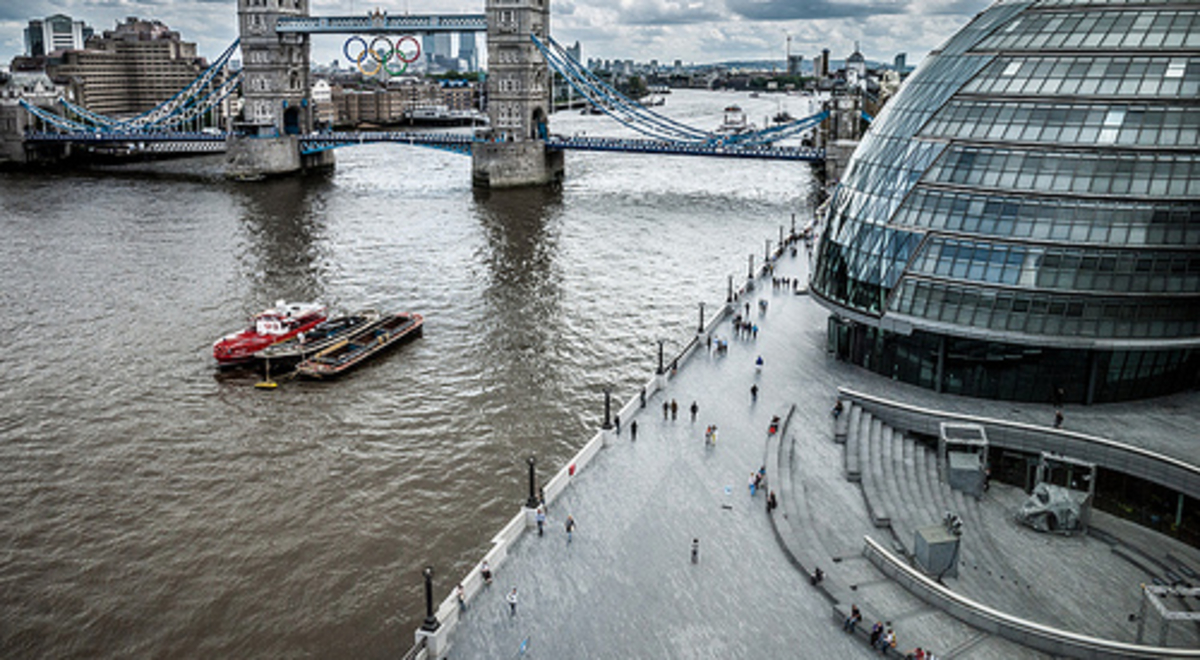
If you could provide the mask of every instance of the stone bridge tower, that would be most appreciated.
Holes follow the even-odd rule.
[[[244,102],[241,120],[234,127],[243,137],[231,138],[227,146],[227,173],[234,178],[256,178],[266,175],[290,173],[309,167],[332,164],[331,152],[306,158],[300,155],[296,137],[312,131],[314,120],[313,105],[310,98],[310,36],[305,33],[280,33],[275,30],[278,18],[309,17],[309,0],[238,0],[240,46],[243,62],[242,94]]]
[[[545,184],[561,180],[563,172],[563,155],[561,151],[547,151],[545,145],[552,102],[552,83],[548,65],[530,38],[531,34],[545,40],[550,32],[550,0],[486,0],[488,56],[487,98],[490,127],[483,136],[487,141],[473,145],[473,182],[478,186],[495,188]]]

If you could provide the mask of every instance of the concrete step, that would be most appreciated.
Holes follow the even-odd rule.
[[[850,409],[844,414],[848,419],[847,434],[845,439],[844,456],[844,477],[851,482],[857,482],[861,480],[861,474],[859,445],[862,440],[862,435],[860,427],[863,410],[856,404],[851,404]]]
[[[884,474],[882,453],[883,449],[883,426],[880,420],[871,417],[867,439],[867,461],[863,471],[863,487],[873,524],[879,527],[890,527],[890,508],[888,492]]]

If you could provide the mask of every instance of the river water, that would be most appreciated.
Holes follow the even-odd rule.
[[[251,184],[127,175],[0,174],[0,329],[9,343],[0,362],[0,657],[385,657],[408,649],[424,612],[421,568],[433,565],[438,602],[487,550],[492,536],[518,510],[527,493],[525,457],[537,455],[540,475],[551,476],[596,431],[606,384],[619,402],[632,397],[654,369],[659,337],[676,353],[694,331],[701,300],[712,310],[724,299],[728,275],[744,281],[749,253],[760,259],[767,240],[809,217],[810,176],[807,164],[571,152],[562,190],[472,191],[469,158],[436,151],[379,144],[340,150],[334,172]],[[335,383],[283,381],[277,390],[255,390],[256,373],[216,371],[210,349],[213,340],[278,299],[318,299],[341,311],[371,306],[425,314],[425,336]],[[740,103],[757,124],[781,107],[778,97],[679,91],[661,110],[698,126],[716,127],[725,104]],[[556,133],[624,134],[611,120],[568,112],[552,117]],[[789,112],[802,117],[803,99],[788,97]]]

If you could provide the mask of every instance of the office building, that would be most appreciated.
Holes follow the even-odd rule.
[[[182,41],[179,34],[159,21],[128,18],[125,22],[88,40],[85,50],[64,51],[60,62],[47,66],[47,73],[56,79],[69,80],[76,102],[99,114],[116,117],[129,117],[150,109],[170,98],[194,80],[207,66],[205,60],[197,56],[196,44]]]
[[[1200,372],[1200,89],[1200,6],[1153,0],[1131,5],[1084,5],[1067,2],[996,3],[930,55],[876,119],[847,166],[824,221],[810,290],[830,311],[828,347],[840,357],[888,377],[947,393],[1008,400],[1098,403],[1149,397],[1196,387]]]
[[[36,57],[48,55],[53,52],[63,50],[78,50],[84,48],[87,40],[93,36],[93,29],[82,22],[62,14],[57,14],[46,18],[31,20],[24,31],[25,47],[25,56]]]

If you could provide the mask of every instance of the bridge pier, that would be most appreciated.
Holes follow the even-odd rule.
[[[562,151],[549,151],[542,140],[525,140],[508,142],[477,142],[472,147],[472,181],[475,186],[486,188],[506,188],[549,184],[561,182],[564,174],[564,156]]]
[[[297,136],[263,137],[231,136],[226,141],[225,173],[227,178],[239,180],[255,180],[267,177],[291,174],[313,169],[329,168],[335,164],[333,152],[329,150],[307,155],[301,154]]]

